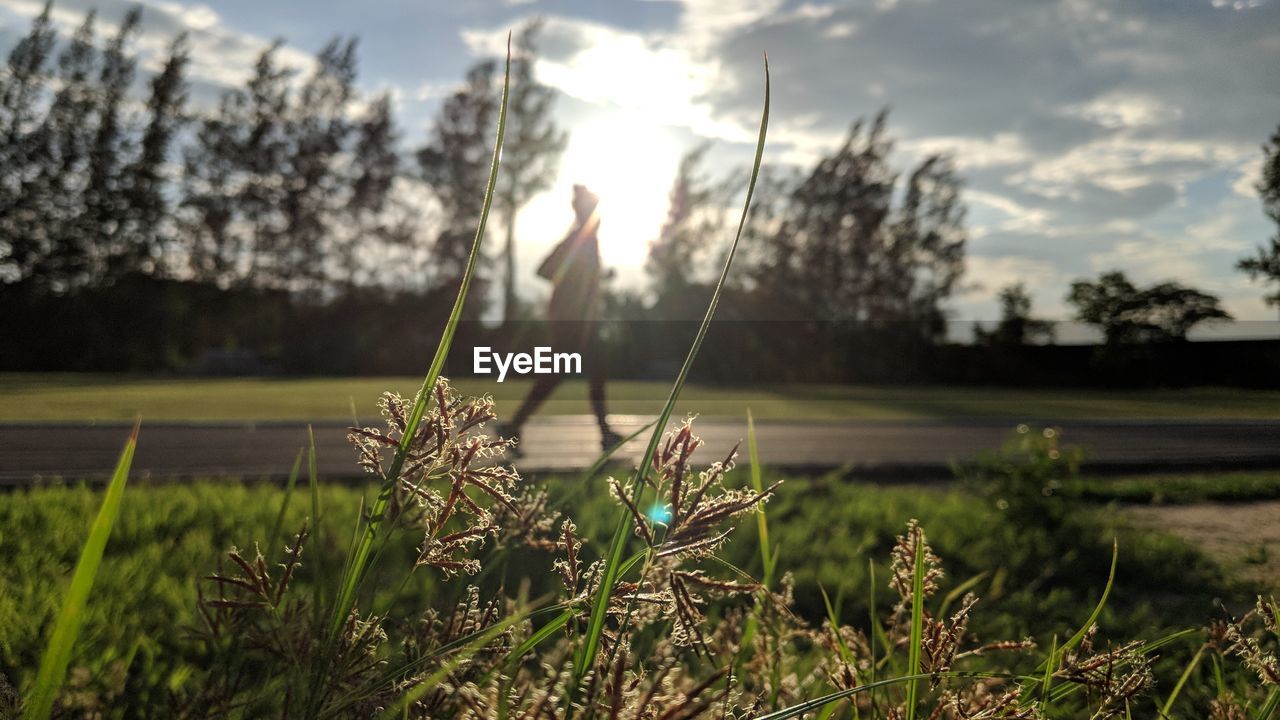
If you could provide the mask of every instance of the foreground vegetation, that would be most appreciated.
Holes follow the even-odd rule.
[[[766,384],[747,386],[711,386],[691,384],[682,392],[675,415],[695,411],[704,417],[744,418],[748,408],[761,420],[930,420],[960,418],[1025,418],[1030,407],[1038,417],[1048,420],[1105,419],[1280,419],[1280,391],[1203,388],[1156,390],[1109,390],[936,387],[890,387]],[[422,380],[408,377],[330,378],[162,378],[120,375],[0,373],[0,421],[131,421],[140,414],[149,421],[324,420],[350,421],[353,407],[362,420],[377,416],[374,400],[384,389],[410,394]],[[660,411],[669,385],[654,381],[614,381],[608,387],[610,413],[654,415]],[[464,378],[457,383],[460,392],[474,395],[491,394],[502,408],[513,409],[528,392],[529,380],[508,380],[502,383]],[[540,411],[545,414],[582,414],[588,411],[586,382],[564,382]]]
[[[1080,480],[1049,500],[1073,513],[1069,527],[1027,525],[965,482],[948,488],[880,487],[833,477],[788,480],[768,507],[768,528],[782,567],[793,568],[794,612],[812,626],[820,627],[827,616],[825,590],[841,622],[866,630],[872,601],[882,610],[895,602],[888,559],[906,516],[936,529],[929,541],[949,570],[940,592],[955,604],[966,589],[983,597],[968,627],[977,638],[1067,638],[1088,614],[1107,581],[1111,537],[1119,537],[1121,550],[1114,588],[1098,623],[1114,638],[1135,627],[1154,637],[1202,625],[1207,617],[1226,616],[1213,603],[1218,598],[1236,615],[1248,609],[1253,594],[1181,540],[1131,528],[1109,502],[1162,497],[1165,502],[1200,500],[1210,478],[1123,479],[1118,482]],[[135,715],[198,682],[210,650],[190,641],[200,626],[200,586],[207,585],[192,569],[228,569],[222,553],[247,538],[268,538],[281,521],[276,515],[288,491],[273,484],[244,484],[212,479],[195,483],[134,486],[125,497],[76,652],[64,708],[73,714],[109,709],[108,718]],[[0,556],[13,559],[0,572],[0,672],[19,688],[29,684],[66,582],[103,491],[70,484],[0,495]],[[400,534],[375,569],[367,606],[377,613],[409,615],[458,601],[461,588],[426,572],[413,573],[401,588],[398,570],[418,557],[417,538]],[[292,591],[306,598],[316,587],[316,568],[340,564],[351,513],[369,487],[325,485],[319,495],[321,521],[312,528],[308,559],[296,572]],[[600,477],[583,487],[581,477],[547,478],[551,500],[581,520],[580,532],[596,552],[608,541],[611,501]],[[475,582],[484,596],[523,580],[534,598],[551,591],[556,581],[545,554],[512,547]],[[725,561],[755,577],[763,577],[756,526],[748,522],[721,553]],[[1159,673],[1166,690],[1206,638],[1198,633],[1166,648]],[[1225,480],[1234,499],[1273,496],[1280,479],[1256,473]],[[1212,698],[1211,664],[1195,671],[1179,708],[1205,707]],[[281,524],[298,528],[313,511],[299,489]],[[736,488],[751,483],[745,473],[736,470],[725,483]]]

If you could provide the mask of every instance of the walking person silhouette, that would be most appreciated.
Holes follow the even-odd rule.
[[[590,403],[600,430],[602,448],[609,449],[621,441],[621,436],[610,427],[607,421],[605,386],[606,377],[604,360],[595,351],[598,345],[597,328],[601,303],[601,265],[598,236],[600,220],[597,210],[600,198],[582,185],[574,185],[572,203],[575,220],[569,231],[542,262],[537,271],[538,275],[553,284],[547,311],[554,352],[577,352],[583,357],[583,367],[588,376]],[[538,376],[519,409],[502,431],[502,435],[520,437],[524,424],[564,378],[559,374],[544,374]]]

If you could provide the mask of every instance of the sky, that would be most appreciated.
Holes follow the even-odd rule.
[[[256,54],[273,38],[285,38],[284,61],[300,68],[335,33],[359,35],[362,90],[392,92],[407,147],[421,142],[440,103],[475,60],[500,54],[507,31],[536,16],[545,20],[536,77],[558,91],[557,120],[572,133],[556,186],[531,202],[519,217],[522,293],[540,292],[531,269],[570,222],[569,186],[585,182],[602,195],[602,252],[623,284],[639,284],[647,242],[657,235],[680,154],[707,139],[713,142],[709,169],[726,172],[750,163],[763,92],[762,53],[771,59],[773,102],[766,163],[805,165],[837,147],[852,121],[891,106],[889,129],[898,142],[891,163],[902,172],[930,152],[950,152],[964,180],[970,235],[965,286],[948,305],[955,319],[994,319],[996,290],[1014,281],[1026,282],[1038,316],[1068,318],[1064,297],[1072,280],[1119,268],[1141,283],[1176,280],[1213,293],[1240,320],[1272,320],[1277,312],[1262,303],[1263,288],[1233,269],[1234,264],[1276,230],[1263,215],[1255,190],[1264,141],[1280,123],[1280,0],[861,0],[798,2],[783,0],[500,0],[485,2],[422,0],[230,0],[214,3],[147,0],[138,48],[150,68],[177,31],[190,32],[197,101],[244,80]],[[0,0],[0,48],[8,49],[40,9],[40,0]],[[69,26],[95,6],[107,31],[129,5],[119,0],[61,0],[54,18]]]

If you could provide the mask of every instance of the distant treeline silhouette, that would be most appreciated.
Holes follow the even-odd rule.
[[[188,40],[177,36],[140,93],[135,87],[140,10],[129,11],[109,38],[98,39],[92,11],[70,37],[58,37],[48,4],[10,54],[0,85],[0,306],[7,328],[0,369],[350,373],[414,372],[428,353],[463,269],[483,197],[501,83],[497,61],[478,61],[442,103],[421,147],[405,148],[388,93],[368,98],[357,91],[356,39],[335,37],[305,70],[283,65],[280,40],[262,51],[243,86],[226,89],[212,108],[190,103]],[[724,363],[705,355],[699,372],[709,379],[765,377],[842,381],[954,380],[999,382],[997,371],[939,367],[948,301],[963,275],[967,235],[961,181],[949,155],[930,155],[902,174],[891,167],[887,111],[856,122],[840,146],[807,169],[765,167],[721,313]],[[644,291],[607,289],[604,316],[616,328],[605,343],[621,374],[644,375],[678,357],[685,338],[658,328],[699,317],[711,290],[711,275],[737,222],[726,212],[745,183],[741,172],[712,177],[703,145],[684,156],[672,188],[667,219],[650,245]],[[495,204],[497,224],[467,308],[469,319],[500,316],[506,324],[496,331],[470,322],[465,333],[496,348],[523,341],[523,324],[538,317],[515,293],[516,216],[529,199],[552,185],[568,136],[553,120],[555,93],[533,78],[538,23],[520,29],[513,48],[509,125]],[[1139,289],[1117,272],[1073,284],[1070,297],[1082,320],[1099,325],[1108,339],[1110,360],[1089,363],[1073,382],[1096,382],[1132,344],[1175,345],[1195,323],[1227,317],[1214,297],[1172,282]],[[1014,347],[1053,342],[1050,326],[1034,318],[1023,287],[1003,289],[1001,323],[974,338],[992,359]],[[1267,279],[1273,259],[1263,250],[1241,268]],[[1272,139],[1262,189],[1275,176],[1276,138]],[[1035,376],[992,361],[1008,378]]]

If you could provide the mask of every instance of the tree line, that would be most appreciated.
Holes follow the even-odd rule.
[[[204,349],[245,348],[270,356],[299,355],[280,367],[302,371],[388,371],[383,360],[363,365],[350,346],[393,345],[409,326],[427,333],[465,266],[485,184],[502,80],[497,60],[478,61],[443,101],[420,145],[407,148],[389,93],[368,96],[358,91],[357,39],[335,36],[304,70],[284,64],[279,40],[261,52],[242,85],[225,89],[211,108],[192,107],[188,39],[177,36],[139,93],[136,42],[142,11],[132,9],[106,38],[99,38],[93,11],[67,39],[57,37],[49,3],[10,53],[0,84],[0,290],[13,314],[25,314],[29,356],[80,357],[80,370],[102,365],[84,344],[114,342],[143,360],[110,360],[103,369],[183,367]],[[882,365],[945,340],[946,302],[961,288],[967,239],[962,181],[949,154],[930,154],[902,172],[892,166],[887,111],[854,122],[840,145],[808,167],[765,167],[721,316],[763,324],[754,338],[734,340],[766,366],[802,362],[815,366],[807,376],[840,378],[878,354]],[[707,168],[708,145],[683,157],[671,188],[667,218],[648,249],[645,291],[608,289],[606,315],[617,320],[690,320],[700,316],[734,219],[728,210],[745,185],[744,171],[717,178]],[[534,79],[538,23],[520,29],[514,42],[508,131],[495,199],[499,252],[483,257],[471,318],[484,314],[487,289],[499,284],[500,314],[508,322],[537,316],[515,293],[516,218],[524,204],[554,183],[569,135],[554,120],[555,92]],[[1097,325],[1110,345],[1181,340],[1196,323],[1229,318],[1214,296],[1172,281],[1142,288],[1115,272],[1073,283],[1068,296],[1079,320]],[[1052,324],[1033,317],[1025,286],[1000,290],[1001,321],[974,334],[977,344],[994,347],[1053,342]],[[1267,146],[1260,191],[1268,214],[1280,224],[1280,130]],[[666,344],[684,342],[670,333],[636,331],[613,334],[620,355],[660,356]],[[1255,277],[1280,283],[1279,234],[1239,267]],[[148,307],[132,344],[103,336],[91,327],[139,310]],[[51,325],[64,326],[71,339],[51,345],[40,334]],[[200,332],[187,327],[192,308],[205,315]],[[782,349],[823,347],[821,354]]]
[[[174,39],[139,108],[132,88],[139,62],[131,47],[140,31],[141,9],[130,10],[109,38],[98,38],[96,13],[90,11],[69,39],[58,38],[49,3],[10,53],[0,89],[0,278],[54,295],[110,285],[137,274],[236,288],[279,290],[320,301],[361,285],[414,290],[453,284],[462,272],[482,198],[498,105],[499,71],[492,59],[473,65],[461,86],[445,99],[423,146],[404,150],[389,93],[366,97],[357,90],[357,39],[337,36],[316,54],[312,68],[303,71],[281,63],[281,40],[261,52],[243,86],[225,89],[212,109],[198,110],[190,104],[190,52],[185,34]],[[529,198],[549,186],[566,137],[551,119],[555,95],[532,79],[537,24],[529,24],[517,35],[512,62],[513,85],[502,183],[494,203],[507,228],[507,278],[512,276],[516,214]]]

